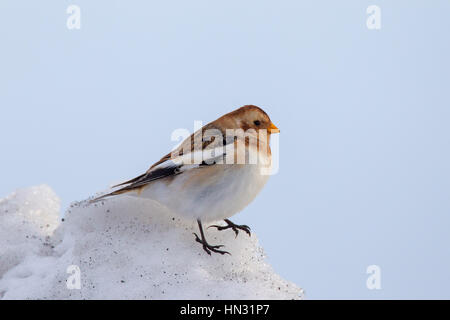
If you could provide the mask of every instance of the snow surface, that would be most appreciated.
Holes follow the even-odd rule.
[[[47,185],[18,190],[0,201],[0,298],[5,299],[300,299],[303,294],[302,289],[278,276],[265,261],[265,256],[254,234],[250,237],[241,231],[237,238],[231,230],[219,232],[213,228],[206,231],[206,237],[211,244],[223,244],[232,255],[206,254],[199,243],[195,243],[193,232],[198,232],[196,224],[176,217],[155,202],[125,197],[120,197],[89,205],[87,201],[73,203],[61,221],[60,217],[60,200]],[[68,289],[66,281],[72,275],[66,272],[71,264],[80,268],[81,289]]]

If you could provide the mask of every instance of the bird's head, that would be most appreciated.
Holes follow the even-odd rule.
[[[252,105],[246,105],[242,107],[225,115],[227,119],[228,124],[232,126],[232,129],[244,129],[244,131],[249,129],[253,129],[257,131],[263,129],[267,130],[268,134],[275,133],[279,133],[280,131],[272,122],[266,112],[260,108],[256,106]]]

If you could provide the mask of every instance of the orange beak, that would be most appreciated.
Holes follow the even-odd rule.
[[[280,130],[272,123],[271,122],[269,129],[270,133],[280,133]]]

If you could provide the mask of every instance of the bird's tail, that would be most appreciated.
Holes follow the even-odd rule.
[[[110,188],[115,188],[121,186],[125,186],[115,191],[114,191],[95,198],[89,201],[89,204],[95,203],[106,198],[107,198],[125,193],[137,189],[135,188],[130,188],[130,186],[134,183],[138,181],[146,175],[147,174],[143,174],[139,176],[136,176],[138,177],[132,179],[113,186]]]
[[[118,190],[102,195],[93,199],[89,201],[89,204],[92,204],[98,202],[107,198],[125,193],[131,191],[129,188],[125,187]]]

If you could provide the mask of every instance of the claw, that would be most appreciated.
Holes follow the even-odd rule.
[[[213,252],[223,254],[221,255],[227,254],[232,255],[228,252],[223,250],[219,250],[219,248],[223,247],[223,245],[211,245],[206,242],[201,224],[201,223],[202,222],[198,221],[200,232],[202,237],[200,238],[196,233],[192,233],[195,235],[195,241],[201,243],[204,250],[207,254],[211,255],[211,251]]]
[[[212,225],[206,228],[208,229],[212,227],[214,227],[218,229],[218,230],[222,230],[222,229],[227,227],[216,225]]]
[[[200,243],[202,243],[202,242],[196,233],[192,233],[195,235],[196,239],[195,240]]]
[[[249,226],[245,225],[237,225],[227,219],[223,220],[228,224],[226,226],[212,225],[207,228],[213,227],[217,228],[218,231],[226,230],[231,228],[235,233],[235,237],[236,239],[239,233],[239,230],[241,230],[245,232],[250,236],[251,236],[251,230]]]

